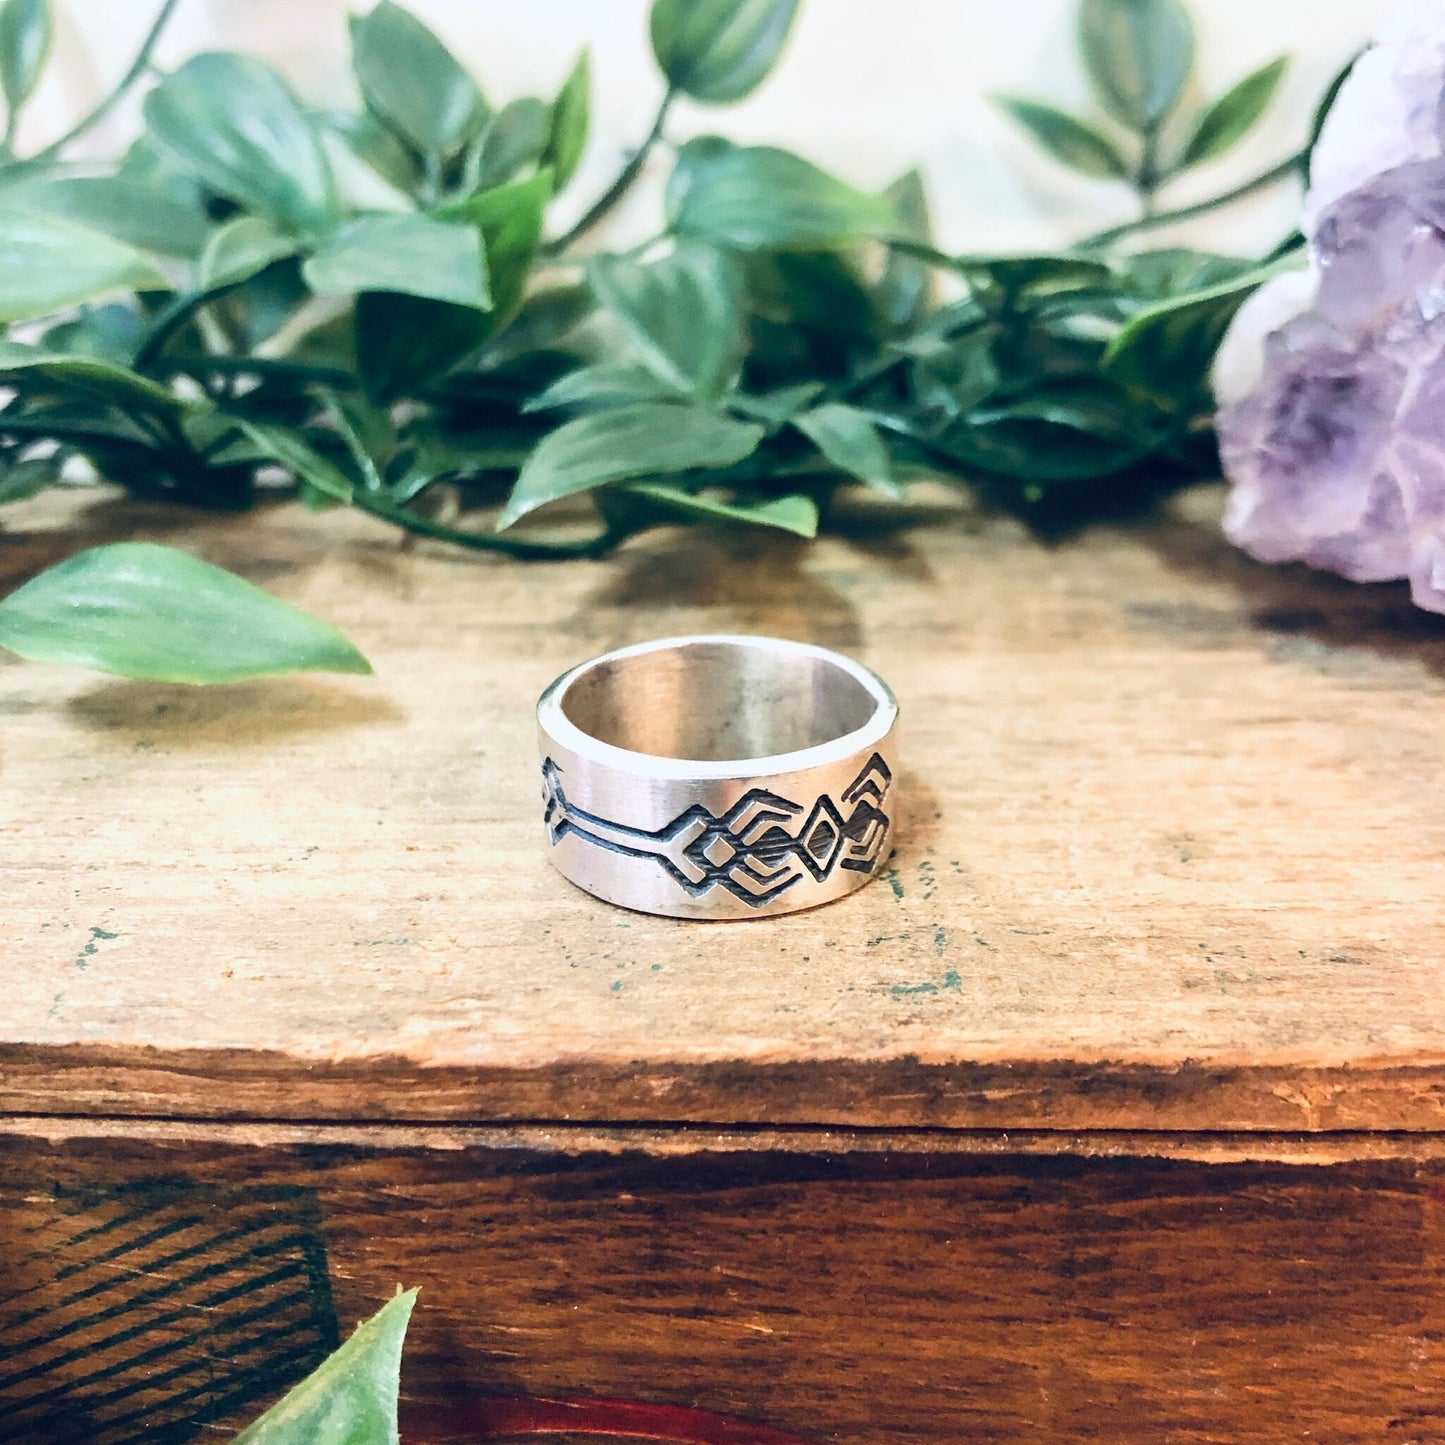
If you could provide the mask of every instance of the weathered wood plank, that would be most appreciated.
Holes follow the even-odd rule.
[[[408,1402],[451,1402],[476,1393],[600,1395],[692,1405],[845,1445],[891,1442],[1217,1442],[1436,1440],[1445,1429],[1445,1379],[1437,1272],[1441,1249],[1440,1168],[1385,1160],[1319,1167],[950,1155],[911,1151],[698,1150],[662,1158],[635,1149],[565,1152],[531,1139],[433,1152],[333,1146],[69,1139],[55,1144],[9,1137],[0,1143],[0,1255],[15,1260],[17,1231],[48,1232],[54,1275],[93,1258],[90,1217],[130,1219],[106,1235],[107,1258],[136,1266],[103,1275],[108,1291],[146,1289],[136,1340],[160,1339],[172,1360],[212,1347],[219,1329],[251,1363],[234,1300],[251,1301],[236,1225],[279,1243],[251,1277],[301,1276],[296,1223],[312,1217],[342,1330],[405,1282],[423,1287],[403,1375]],[[92,1272],[29,1280],[28,1305],[92,1338],[97,1302]],[[149,1324],[157,1287],[188,1299],[213,1253],[229,1296],[206,1313]],[[272,1341],[283,1369],[289,1341],[316,1337],[315,1292],[291,1291],[291,1326]],[[101,1385],[89,1377],[68,1397],[76,1419]],[[192,1254],[175,1259],[174,1228],[183,1207]],[[158,1421],[164,1417],[164,1389],[147,1379]],[[35,1376],[0,1391],[12,1403]]]
[[[122,535],[165,536],[244,573],[344,626],[377,663],[377,679],[283,681],[211,691],[133,685],[40,667],[0,664],[0,843],[4,846],[0,1107],[12,1111],[264,1118],[657,1120],[1010,1128],[1441,1129],[1445,1080],[1445,994],[1439,888],[1445,844],[1445,624],[1411,611],[1403,592],[1248,564],[1217,539],[1208,489],[1160,520],[1042,545],[1012,523],[943,508],[925,530],[801,545],[752,533],[656,534],[601,565],[525,566],[397,545],[366,521],[277,510],[225,521],[126,505],[31,504],[5,512],[0,578],[10,582],[82,544]],[[882,670],[903,701],[906,814],[890,879],[824,911],[766,923],[700,926],[619,913],[572,889],[546,867],[538,845],[531,706],[543,683],[579,657],[644,636],[713,628],[772,631],[849,649]]]
[[[1445,1129],[1445,1071],[1434,1063],[1342,1065],[1334,1068],[1286,1065],[1055,1061],[1036,1058],[926,1064],[915,1058],[858,1060],[673,1062],[642,1059],[627,1063],[566,1056],[525,1069],[425,1064],[393,1054],[317,1062],[284,1050],[170,1049],[13,1044],[4,1049],[0,1073],[0,1111],[13,1114],[69,1113],[133,1119],[520,1122],[537,1120],[715,1125],[860,1125],[885,1128],[1219,1131],[1406,1130],[1422,1134]]]

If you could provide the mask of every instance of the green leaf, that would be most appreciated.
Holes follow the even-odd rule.
[[[838,343],[853,341],[870,347],[875,343],[878,316],[873,297],[852,261],[845,255],[830,251],[810,252],[756,252],[744,256],[749,306],[755,321],[772,321],[788,329],[819,333]]]
[[[148,329],[147,323],[138,309],[120,301],[81,306],[77,313],[45,329],[39,341],[40,349],[70,357],[98,358],[128,368]]]
[[[241,418],[232,418],[233,424],[272,460],[321,493],[344,504],[352,499],[353,487],[351,479],[332,462],[318,452],[298,433],[283,427]]]
[[[692,138],[676,151],[673,168],[666,182],[664,202],[666,214],[670,220],[681,208],[696,180],[706,172],[708,166],[725,158],[736,148],[731,141],[717,135],[705,135]]]
[[[386,408],[372,406],[357,398],[330,393],[327,399],[330,416],[341,436],[361,477],[363,487],[369,490],[381,490],[384,485],[381,469],[396,449],[396,431],[392,417]]]
[[[654,0],[649,21],[653,52],[670,86],[706,103],[727,103],[741,99],[755,89],[772,69],[793,23],[799,0]]]
[[[876,426],[865,412],[843,403],[827,403],[792,417],[792,424],[813,442],[828,462],[895,500],[903,497],[903,490],[895,476],[888,451]]]
[[[1124,318],[1116,313],[1103,320],[1087,301],[1071,296],[1050,303],[1050,312],[1025,325],[1006,324],[990,327],[989,358],[998,375],[998,393],[1008,396],[1024,395],[1039,387],[1066,380],[1070,382],[1096,378],[1104,346],[1117,331]]]
[[[764,433],[761,426],[734,420],[700,407],[657,403],[642,403],[582,416],[559,427],[540,442],[523,467],[497,526],[501,531],[545,503],[611,483],[695,469],[729,467],[754,452]]]
[[[553,172],[556,189],[560,191],[568,182],[575,171],[584,149],[589,125],[590,99],[590,65],[588,52],[583,50],[551,107],[550,131],[541,164],[550,166]]]
[[[673,514],[685,521],[728,522],[767,526],[807,538],[816,537],[819,518],[817,503],[807,494],[792,494],[749,502],[727,502],[702,493],[693,493],[660,483],[634,483],[622,489],[627,497],[643,498],[664,512]]]
[[[200,259],[197,279],[201,289],[210,290],[244,281],[264,270],[277,261],[295,255],[299,247],[296,239],[279,230],[272,222],[260,217],[238,216],[213,232]]]
[[[521,310],[541,234],[545,205],[552,192],[552,174],[545,169],[529,179],[483,192],[438,213],[443,220],[465,220],[481,232],[489,268],[492,308],[489,312],[430,299],[385,293],[365,293],[358,298],[356,313],[358,362],[369,395],[383,399],[402,395],[440,376],[502,331]]]
[[[0,322],[14,322],[44,316],[99,295],[122,289],[167,290],[171,285],[143,254],[131,247],[95,231],[52,216],[0,207]]]
[[[915,391],[921,407],[935,411],[950,419],[958,419],[968,414],[998,387],[1001,379],[993,355],[994,332],[992,328],[980,328],[958,337],[920,343],[913,374]]]
[[[51,41],[51,19],[48,0],[6,0],[0,7],[0,86],[12,114],[20,109],[32,93],[43,69]]]
[[[10,340],[0,340],[0,375],[11,380],[27,372],[34,372],[70,390],[127,410],[137,409],[168,414],[186,410],[191,405],[166,388],[122,366],[95,356],[63,353],[49,348],[35,348]]]
[[[338,213],[344,215],[375,213],[410,213],[415,210],[417,182],[412,176],[400,187],[384,177],[372,163],[359,154],[351,133],[329,122],[324,115],[313,113],[313,119],[332,179]],[[364,114],[357,118],[369,124],[411,162],[401,143],[382,129],[373,117]]]
[[[680,151],[668,196],[672,229],[679,234],[737,250],[773,249],[824,250],[898,229],[897,217],[885,198],[864,194],[792,153],[769,147],[737,147],[712,137],[688,142]]]
[[[175,198],[159,187],[110,176],[62,177],[43,175],[21,180],[4,188],[3,204],[70,220],[142,250],[164,255],[188,257],[198,254],[208,235],[205,214],[198,208]]]
[[[474,477],[499,472],[516,474],[537,439],[534,429],[524,432],[490,428],[481,433],[433,430],[424,424],[407,430],[387,462],[383,479],[392,500],[404,505],[438,479]]]
[[[506,329],[489,341],[481,356],[487,367],[504,366],[531,352],[557,349],[595,310],[591,289],[583,285],[568,283],[539,290],[527,297]]]
[[[243,352],[252,352],[294,318],[310,295],[294,259],[282,258],[257,272],[214,304],[213,313],[219,315]]]
[[[928,311],[932,298],[932,279],[929,264],[890,247],[875,292],[878,310],[889,330],[898,331],[917,324]],[[912,168],[897,179],[883,194],[898,218],[900,235],[928,244],[932,233],[926,193],[920,171]]]
[[[921,427],[931,450],[949,456],[958,467],[1009,482],[1023,500],[1036,503],[1050,487],[1077,484],[1125,472],[1155,452],[1174,433],[1168,421],[1139,408],[1125,394],[1097,379],[1097,368],[1077,381],[1036,384],[1032,391],[980,407],[937,428]],[[889,419],[906,433],[922,419],[905,416]]]
[[[596,255],[587,262],[587,278],[599,302],[616,317],[638,348],[645,363],[674,388],[713,399],[729,388],[737,377],[745,346],[743,276],[735,257],[713,247],[683,240],[668,255],[646,264],[615,255]]]
[[[483,190],[495,188],[510,181],[526,167],[541,164],[552,137],[553,118],[551,109],[542,101],[534,98],[522,98],[505,105],[489,122],[482,136],[477,185]]]
[[[352,1336],[309,1376],[233,1441],[233,1445],[398,1445],[397,1413],[402,1346],[417,1292],[413,1290],[397,1295],[377,1314],[359,1326]]]
[[[1004,419],[986,425],[971,423],[953,426],[935,443],[961,467],[1020,483],[1025,500],[1038,501],[1048,486],[1081,483],[1112,476],[1138,464],[1158,448],[1158,437],[1148,436],[1135,441],[1109,441],[1071,425],[1022,419]]]
[[[727,398],[728,408],[740,415],[763,422],[774,428],[780,427],[792,419],[798,412],[807,408],[822,392],[824,385],[816,380],[783,386],[763,393],[736,392]]]
[[[382,121],[421,152],[447,158],[459,151],[481,128],[490,112],[475,82],[424,23],[389,0],[383,0],[368,12],[351,20],[352,65],[366,105]]]
[[[30,457],[23,461],[4,462],[0,467],[0,508],[12,501],[26,501],[38,495],[61,479],[61,460],[52,457]]]
[[[1072,291],[1111,286],[1115,274],[1109,264],[1081,256],[1044,253],[962,258],[963,267],[977,275],[985,275],[1009,295],[1057,295]]]
[[[151,134],[187,173],[211,190],[305,234],[328,228],[335,210],[333,184],[321,145],[310,121],[280,77],[260,61],[239,54],[207,53],[192,58],[145,96],[144,113]]]
[[[1172,298],[1143,309],[1127,322],[1105,352],[1102,370],[1110,379],[1170,410],[1201,405],[1207,395],[1209,370],[1227,327],[1241,305],[1260,284],[1276,275],[1299,267],[1298,255],[1291,255],[1200,291]]]
[[[521,308],[526,296],[527,284],[540,241],[545,209],[553,190],[553,176],[545,169],[524,181],[502,185],[480,193],[441,212],[443,218],[464,220],[481,229],[490,269],[493,313],[488,336],[508,324]]]
[[[152,136],[143,132],[131,142],[113,173],[118,178],[134,184],[160,190],[194,210],[205,213],[209,197],[202,186],[177,166],[171,156],[156,144]],[[50,174],[65,174],[65,166],[45,169]],[[10,173],[0,173],[0,180]]]
[[[994,101],[1032,136],[1037,143],[1063,165],[1087,175],[1104,178],[1126,178],[1129,173],[1128,163],[1112,140],[1097,128],[1053,106],[1032,100],[1003,95],[994,97]]]
[[[834,252],[753,252],[745,258],[750,313],[750,348],[747,360],[748,384],[756,389],[776,389],[809,377],[841,378],[877,349],[879,319],[874,298],[848,257]]]
[[[205,684],[297,671],[370,672],[369,664],[338,631],[221,569],[175,549],[148,543],[121,543],[85,550],[48,569],[0,601],[0,645],[22,657],[154,681]]]
[[[423,297],[484,310],[492,305],[481,233],[476,225],[413,214],[361,217],[334,230],[303,265],[303,277],[317,294],[347,295],[365,291],[385,291]]]
[[[1288,62],[1287,57],[1280,57],[1246,76],[1200,114],[1181,152],[1175,169],[1182,170],[1216,158],[1227,152],[1258,122],[1273,97]]]
[[[385,291],[359,294],[355,304],[357,363],[367,394],[377,400],[395,400],[435,380],[475,351],[486,340],[488,313],[469,307]]]
[[[969,420],[974,427],[991,427],[1004,422],[1041,422],[1082,433],[1108,443],[1135,443],[1141,434],[1142,419],[1123,394],[1113,388],[1087,385],[1047,390],[975,409]]]
[[[653,370],[633,363],[605,360],[576,368],[566,373],[525,404],[522,409],[526,413],[563,408],[591,409],[616,407],[633,402],[678,399],[678,388],[659,378]]]
[[[1103,107],[1111,116],[1140,135],[1158,128],[1175,108],[1193,67],[1194,31],[1189,15],[1179,0],[1082,0],[1079,16],[1079,39],[1088,73]]]
[[[1022,254],[998,256],[972,255],[950,256],[934,252],[935,263],[953,269],[965,278],[973,288],[992,287],[1013,300],[1023,295],[1051,296],[1084,289],[1109,286],[1114,281],[1114,272],[1106,263],[1085,257],[1053,253]],[[916,251],[920,249],[907,242],[899,242],[900,249]]]
[[[1134,253],[1120,260],[1128,290],[1146,300],[1165,300],[1171,297],[1203,290],[1234,279],[1256,269],[1259,263],[1251,259],[1201,252],[1181,247],[1166,247]]]
[[[0,465],[0,505],[25,500],[38,494],[59,479],[60,471],[59,459],[54,454]]]
[[[313,118],[324,134],[328,132],[344,144],[349,152],[397,192],[410,195],[414,190],[418,179],[418,167],[414,156],[407,146],[370,111],[355,112],[336,110],[315,112]]]

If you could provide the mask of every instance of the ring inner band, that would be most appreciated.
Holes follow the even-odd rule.
[[[603,660],[577,674],[558,700],[563,714],[585,734],[612,746],[657,757],[716,762],[763,758],[826,744],[862,728],[876,712],[880,702],[855,675],[824,658],[739,641],[708,639]]]

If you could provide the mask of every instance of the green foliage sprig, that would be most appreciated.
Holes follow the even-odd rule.
[[[798,0],[653,0],[649,32],[663,82],[655,124],[612,183],[564,229],[551,210],[572,179],[587,139],[590,75],[584,52],[553,97],[496,98],[420,21],[388,0],[351,21],[351,57],[361,105],[346,111],[309,107],[259,58],[225,53],[198,54],[148,88],[142,135],[110,166],[71,161],[69,145],[114,104],[113,94],[63,139],[27,159],[14,154],[16,119],[42,71],[51,30],[46,0],[0,4],[0,83],[9,106],[0,169],[0,349],[0,502],[34,494],[79,461],[137,494],[230,509],[280,487],[315,509],[349,505],[414,533],[522,557],[594,556],[659,522],[742,521],[812,536],[843,488],[895,501],[918,472],[956,476],[1009,507],[1081,512],[1215,468],[1207,372],[1224,324],[1274,264],[1176,249],[1124,255],[1112,245],[1133,227],[1164,219],[1154,195],[1175,174],[1224,153],[1263,113],[1284,63],[1264,67],[1198,113],[1182,115],[1194,34],[1179,0],[1082,0],[1082,56],[1108,119],[1095,124],[1020,98],[1002,102],[1053,154],[1079,170],[1131,181],[1147,215],[1072,252],[1022,256],[953,255],[936,244],[917,172],[873,195],[787,151],[708,135],[667,146],[667,120],[676,97],[722,106],[750,94],[770,72],[794,25]],[[581,249],[657,150],[673,156],[657,238],[623,253]],[[117,94],[149,76],[151,50],[177,0],[168,0]]]
[[[1138,195],[1143,221],[1155,221],[1157,192],[1186,171],[1221,158],[1255,128],[1267,110],[1287,66],[1286,57],[1276,58],[1242,78],[1216,100],[1186,114],[1181,111],[1193,69],[1195,37],[1191,18],[1179,0],[1082,0],[1079,12],[1079,48],[1103,119],[1082,118],[1037,100],[999,95],[995,101],[1059,162],[1085,176],[1126,181]],[[1221,199],[1232,200],[1303,166],[1308,152],[1301,152]],[[1104,233],[1104,240],[1116,239],[1136,228],[1132,226]],[[1168,212],[1160,221],[1178,217]]]

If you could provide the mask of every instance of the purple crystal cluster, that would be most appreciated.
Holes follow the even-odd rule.
[[[1217,422],[1225,470],[1232,486],[1224,527],[1230,539],[1264,562],[1303,561],[1361,582],[1408,578],[1418,606],[1445,613],[1445,156],[1445,7],[1436,0],[1412,0],[1355,69],[1321,138],[1306,215],[1311,271],[1270,282],[1242,309],[1219,356],[1215,383],[1221,404]]]

